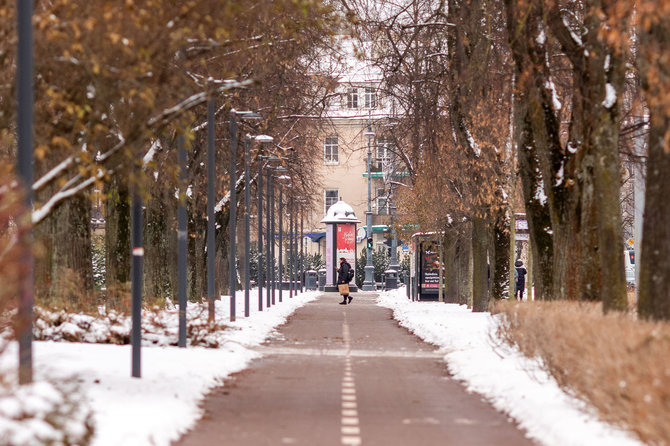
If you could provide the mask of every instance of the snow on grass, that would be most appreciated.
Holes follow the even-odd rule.
[[[237,321],[229,322],[230,299],[226,296],[216,303],[216,319],[227,327],[217,335],[218,348],[190,347],[184,349],[171,346],[172,327],[176,326],[177,311],[171,310],[158,316],[168,324],[169,332],[149,333],[145,332],[141,358],[142,378],[131,378],[131,345],[126,345],[42,341],[33,343],[35,378],[38,383],[49,380],[69,380],[77,383],[92,407],[95,429],[93,444],[97,446],[169,445],[191,427],[202,414],[198,405],[208,391],[231,374],[242,370],[260,354],[248,348],[258,345],[271,335],[295,309],[316,298],[319,292],[306,292],[291,299],[285,294],[284,302],[258,313],[257,290],[251,292],[251,310],[249,319],[244,317],[244,292],[236,293]],[[17,351],[14,343],[0,357],[0,372],[11,379],[15,379]],[[9,434],[8,427],[12,422],[11,413],[1,411],[3,403],[10,411],[20,396],[14,395],[0,402],[0,443]],[[38,437],[45,426],[38,422],[23,425],[21,432],[27,438],[22,445],[42,444]],[[82,428],[81,422],[69,427],[75,431]],[[156,346],[151,343],[157,338],[162,339]],[[67,330],[78,331],[68,325]]]
[[[378,299],[378,304],[392,309],[396,320],[421,338],[442,348],[445,353],[444,359],[455,378],[463,381],[468,390],[482,395],[499,410],[509,415],[527,432],[529,437],[545,445],[584,445],[605,444],[613,446],[640,445],[638,441],[622,430],[598,420],[594,411],[581,401],[564,393],[551,375],[544,370],[539,362],[525,357],[516,349],[499,343],[496,338],[497,318],[489,313],[474,313],[464,306],[434,302],[413,302],[407,299],[405,289],[401,289],[382,293]]]

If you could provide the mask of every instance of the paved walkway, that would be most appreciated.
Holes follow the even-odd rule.
[[[184,436],[176,445],[234,445],[238,446],[289,445],[321,446],[336,445],[422,446],[437,445],[528,445],[532,444],[516,426],[477,395],[467,393],[461,384],[449,377],[445,364],[433,346],[422,342],[394,321],[390,310],[376,306],[373,293],[355,293],[352,305],[338,305],[339,295],[325,292],[319,299],[300,308],[280,330],[280,336],[259,348],[265,355],[248,369],[226,381],[225,386],[215,390],[204,402],[205,415],[192,431]]]

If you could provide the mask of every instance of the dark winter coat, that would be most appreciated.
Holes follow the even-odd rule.
[[[337,283],[340,284],[349,283],[351,280],[350,275],[350,271],[352,271],[351,265],[345,260],[345,261],[340,264],[340,268],[336,271],[338,272]]]
[[[517,284],[522,285],[525,283],[525,277],[527,273],[527,271],[525,267],[518,267],[517,266],[516,271],[518,275],[517,282]]]

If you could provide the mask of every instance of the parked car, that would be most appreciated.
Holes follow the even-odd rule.
[[[635,285],[635,251],[633,250],[624,250],[624,257],[625,273],[626,281],[629,286],[634,287]]]

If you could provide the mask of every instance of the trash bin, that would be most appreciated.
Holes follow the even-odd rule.
[[[323,268],[319,270],[318,271],[318,287],[319,291],[324,291],[326,282],[326,270],[327,269]]]
[[[395,270],[391,269],[384,271],[384,276],[385,280],[384,287],[386,289],[397,289],[398,287],[398,272]]]
[[[317,271],[313,270],[309,270],[305,271],[305,288],[309,290],[316,290],[317,288]]]

